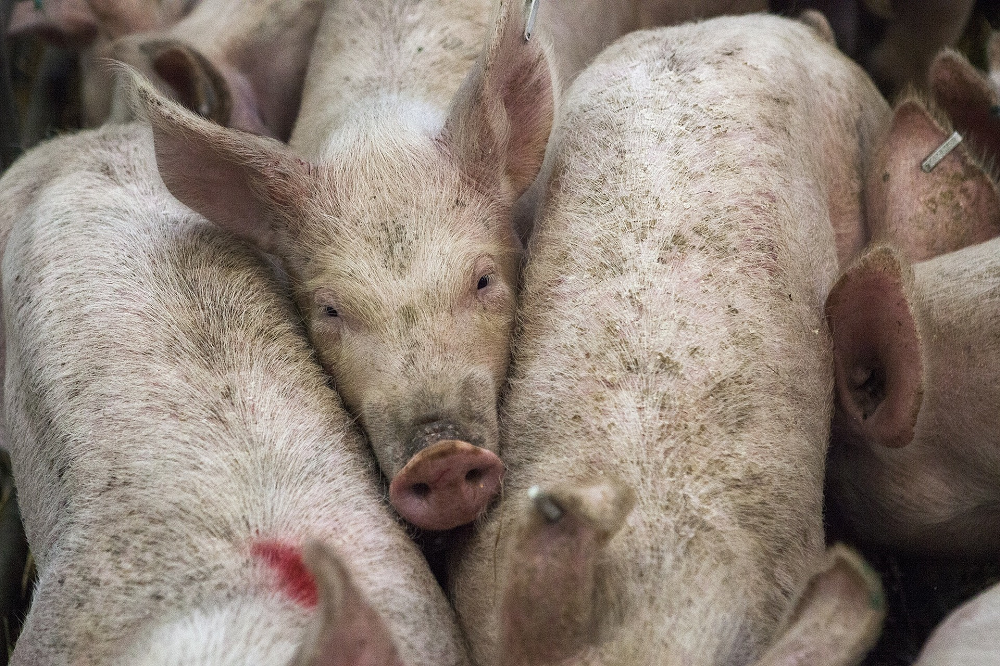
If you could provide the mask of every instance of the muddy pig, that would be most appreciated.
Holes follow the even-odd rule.
[[[832,344],[823,317],[823,302],[839,271],[834,226],[858,228],[864,151],[887,121],[888,107],[866,75],[810,26],[776,16],[719,19],[627,36],[601,54],[568,90],[552,140],[553,174],[528,248],[509,389],[502,413],[503,450],[508,468],[502,499],[454,561],[451,593],[478,663],[514,648],[539,652],[526,662],[724,664],[752,662],[772,644],[784,613],[823,557],[822,489],[833,392]],[[536,601],[504,611],[523,625],[545,627],[536,644],[520,634],[501,644],[501,591],[494,572],[509,559],[517,517],[525,514],[529,487],[569,486],[573,500],[596,506],[605,529],[571,531],[562,572],[538,579]],[[557,547],[542,539],[519,562],[544,561]],[[616,482],[634,490],[634,510],[615,489]]]
[[[290,151],[182,116],[152,110],[158,160],[165,183],[178,198],[213,221],[283,259],[317,352],[348,406],[363,425],[390,484],[390,500],[405,519],[424,529],[446,529],[469,522],[482,512],[499,487],[504,467],[498,455],[496,402],[506,377],[521,249],[512,219],[511,208],[539,172],[552,120],[556,94],[541,22],[531,39],[531,3],[503,0],[490,24],[490,0],[468,0],[447,5],[431,2],[339,2],[323,15]],[[629,2],[608,2],[604,14],[568,12],[567,16],[582,17],[604,38],[619,14],[637,11]],[[580,40],[588,29],[564,32]]]
[[[0,180],[0,228],[10,229],[3,267],[3,293],[7,340],[5,426],[25,523],[40,575],[33,602],[12,664],[289,664],[400,663],[434,665],[467,663],[453,614],[422,557],[381,497],[376,464],[314,357],[287,296],[261,257],[174,200],[158,180],[149,126],[116,125],[53,140],[22,157]]]

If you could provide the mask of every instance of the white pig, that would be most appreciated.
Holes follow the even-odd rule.
[[[382,500],[376,465],[313,355],[288,298],[260,257],[172,199],[157,177],[150,127],[132,123],[55,139],[26,155],[0,179],[0,229],[9,230],[2,271],[7,344],[5,424],[26,530],[40,572],[34,601],[12,659],[15,666],[110,664],[290,664],[402,663],[431,665],[467,663],[452,611],[421,555]]]
[[[829,32],[775,16],[719,19],[627,36],[601,54],[568,91],[552,141],[553,173],[528,250],[509,387],[502,414],[502,449],[507,467],[503,497],[465,549],[455,555],[451,593],[477,662],[487,664],[516,647],[527,663],[614,664],[746,664],[761,656],[777,636],[779,621],[823,555],[823,472],[832,408],[833,373],[831,340],[823,318],[823,301],[839,270],[834,226],[859,233],[865,149],[888,121],[888,107],[866,75],[828,42]],[[539,576],[527,600],[498,619],[502,599],[496,572],[510,557],[515,526],[533,485],[569,487],[569,501],[594,505],[598,529],[569,530],[570,545],[544,539],[516,560],[515,569],[552,559],[551,576]],[[634,490],[635,508],[628,514],[626,499],[609,478]],[[499,635],[511,618],[536,630]]]
[[[283,259],[316,350],[348,406],[365,428],[390,487],[390,500],[404,518],[424,529],[448,529],[471,521],[484,510],[499,488],[504,468],[498,456],[497,399],[506,377],[521,249],[511,208],[539,172],[553,116],[556,90],[539,22],[537,35],[527,40],[529,2],[503,0],[493,23],[489,23],[490,0],[452,2],[347,0],[330,5],[318,34],[290,151],[150,104],[161,176],[174,195],[209,219]],[[566,21],[580,19],[579,30],[564,33],[580,41],[592,37],[591,54],[608,38],[609,26],[631,27],[640,4],[612,0],[599,13],[566,1]],[[571,62],[582,65],[580,51],[574,50]]]

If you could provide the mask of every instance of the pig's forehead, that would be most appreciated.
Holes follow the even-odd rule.
[[[377,164],[360,168],[355,165],[331,165],[325,179],[324,192],[314,198],[306,215],[310,222],[312,245],[341,245],[346,238],[354,248],[365,247],[381,252],[401,244],[418,248],[430,245],[439,247],[475,243],[506,244],[510,242],[511,214],[509,207],[500,203],[500,198],[476,188],[460,170],[450,165],[434,164],[432,159],[416,159],[390,167]]]

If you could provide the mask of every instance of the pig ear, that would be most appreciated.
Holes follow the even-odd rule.
[[[232,109],[232,101],[227,84],[215,66],[197,50],[177,40],[141,40],[136,45],[138,50],[147,61],[150,69],[173,91],[176,98],[182,105],[200,115],[221,125],[228,125]],[[118,58],[128,62],[126,57]]]
[[[813,9],[806,9],[798,16],[797,20],[811,28],[818,37],[832,46],[836,46],[836,37],[832,27],[826,17],[821,11]]]
[[[525,39],[527,17],[523,0],[502,0],[494,29],[479,60],[465,80],[457,94],[444,129],[444,138],[468,171],[477,181],[491,184],[498,180],[508,187],[512,201],[521,195],[536,177],[541,167],[554,115],[554,83],[548,57],[539,38]]]
[[[972,144],[979,147],[992,157],[1000,157],[1000,95],[991,86],[986,76],[982,74],[961,54],[948,48],[937,55],[930,68],[929,83],[935,102],[947,112],[958,129],[967,135]]]
[[[941,146],[950,135],[932,117],[921,103],[910,98],[896,108],[891,128],[875,159],[866,187],[866,213],[873,240],[889,242],[900,249],[909,260],[916,262],[987,240],[1000,234],[1000,195],[994,182],[969,154],[968,150],[960,143],[927,173],[922,168],[923,161]]]
[[[506,563],[508,572],[501,609],[501,638],[505,666],[533,663],[550,663],[569,657],[585,645],[598,618],[595,598],[596,570],[607,541],[621,529],[636,500],[631,489],[618,482],[603,481],[599,484],[543,491],[536,487],[528,492],[532,503],[508,552]]]
[[[84,46],[89,43],[96,37],[98,29],[97,19],[87,0],[44,0],[39,8],[31,1],[13,2],[14,7],[7,30],[7,36],[15,37],[34,35],[47,42],[68,46]]]
[[[382,620],[353,583],[342,561],[329,547],[317,542],[308,542],[303,549],[303,558],[315,579],[319,596],[319,607],[313,623],[291,666],[397,666],[401,664],[392,638]]]
[[[233,73],[233,69],[214,62],[190,45],[175,39],[160,40],[146,39],[136,43],[141,57],[147,62],[150,70],[172,90],[177,100],[185,107],[219,124],[262,136],[275,136],[260,117],[258,100],[252,87]],[[128,57],[121,57],[122,61],[129,62]]]
[[[278,142],[225,128],[192,113],[163,97],[142,77],[133,74],[132,83],[140,110],[148,117],[152,128],[158,169],[165,185],[176,198],[217,225],[254,244],[266,252],[280,254],[282,240],[288,233],[295,233],[293,209],[308,193],[311,166]]]
[[[922,344],[909,303],[908,292],[912,279],[894,251],[885,246],[876,246],[857,260],[836,283],[827,298],[826,311],[833,337],[837,407],[834,424],[836,429],[870,442],[890,447],[903,447],[912,440],[923,394],[923,371]]]
[[[778,633],[778,638],[757,662],[755,666],[852,666],[860,661],[878,638],[885,613],[885,602],[881,584],[877,575],[860,556],[842,545],[837,545],[829,549],[824,567],[810,578],[805,588],[797,598]]]

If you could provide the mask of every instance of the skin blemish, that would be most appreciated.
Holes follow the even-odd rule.
[[[277,575],[277,588],[296,602],[308,608],[314,608],[318,602],[318,594],[315,581],[302,560],[301,548],[277,541],[256,541],[251,546],[251,555],[268,565]]]

